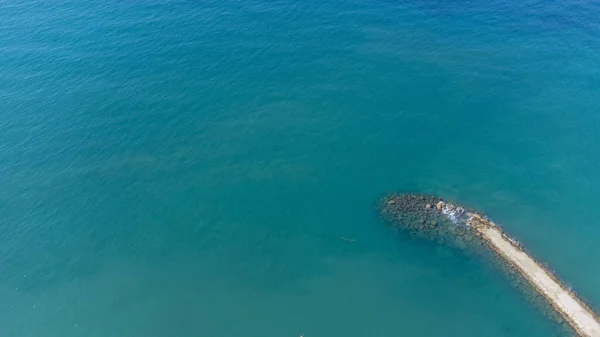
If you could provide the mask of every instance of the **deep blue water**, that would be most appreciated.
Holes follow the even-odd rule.
[[[431,193],[485,211],[599,309],[600,205],[600,4],[590,1],[323,1],[301,0],[269,1],[24,1],[0,1],[0,336],[90,337],[239,336],[249,337],[317,336],[562,336],[566,333],[541,314],[499,271],[474,257],[391,232],[379,218],[375,206],[380,196],[391,191]]]

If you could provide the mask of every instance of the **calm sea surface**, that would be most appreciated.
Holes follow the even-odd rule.
[[[565,332],[543,316],[500,272],[477,258],[389,231],[374,207],[381,196],[390,191],[433,193],[485,212],[549,265],[597,308],[600,301],[600,4],[590,0],[561,1],[297,0],[178,1],[174,0],[104,1],[0,1],[0,337],[89,337],[256,337],[515,336],[565,336]]]

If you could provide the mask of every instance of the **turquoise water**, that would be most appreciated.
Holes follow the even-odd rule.
[[[425,1],[172,1],[14,1],[0,3],[0,336],[26,336],[218,336],[271,337],[294,336],[561,336],[565,334],[528,302],[498,271],[470,256],[391,232],[380,219],[374,205],[383,194],[391,191],[431,193],[485,211],[599,309],[600,301],[599,237],[600,105],[600,5],[591,1],[485,1],[447,2]]]

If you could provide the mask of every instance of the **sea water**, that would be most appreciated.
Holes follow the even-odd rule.
[[[597,308],[600,304],[600,224],[600,131],[600,5],[591,1],[361,1],[263,0],[201,1],[157,0],[129,1],[11,1],[0,2],[0,336],[89,337],[238,336],[250,337],[466,336],[561,336],[566,334],[532,305],[496,268],[468,255],[391,231],[378,215],[376,202],[388,192],[430,193],[486,213]]]

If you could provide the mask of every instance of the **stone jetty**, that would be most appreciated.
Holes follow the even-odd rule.
[[[524,251],[518,241],[505,234],[501,228],[484,215],[473,210],[454,205],[438,197],[412,194],[399,194],[389,196],[383,199],[381,208],[383,216],[395,226],[402,228],[417,236],[423,237],[459,248],[478,247],[487,247],[525,279],[565,321],[576,333],[583,337],[600,337],[600,318],[553,274]]]

